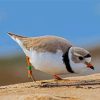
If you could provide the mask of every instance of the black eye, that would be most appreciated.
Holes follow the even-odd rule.
[[[80,56],[79,59],[79,60],[83,60],[84,58]]]

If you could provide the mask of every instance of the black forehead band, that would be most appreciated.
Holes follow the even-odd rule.
[[[89,55],[88,53],[87,55],[83,57],[87,58],[91,57],[90,53]]]

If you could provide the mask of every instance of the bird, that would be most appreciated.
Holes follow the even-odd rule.
[[[66,39],[58,36],[48,35],[44,36],[32,37],[27,37],[15,34],[16,33],[8,32],[8,34],[13,40],[17,42],[20,47],[21,47],[24,52],[26,56],[28,65],[31,66],[31,65],[37,70],[47,73],[51,75],[56,79],[58,80],[62,80],[63,79],[59,76],[62,75],[71,73],[75,73],[79,74],[84,69],[89,69],[94,70],[94,66],[91,63],[91,57],[92,59],[90,52],[83,48],[75,46]],[[32,74],[31,70],[29,73]],[[30,70],[32,69],[30,68],[29,68]]]

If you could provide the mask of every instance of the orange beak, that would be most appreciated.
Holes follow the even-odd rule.
[[[87,62],[86,63],[87,67],[93,69],[94,71],[94,68],[92,64]]]

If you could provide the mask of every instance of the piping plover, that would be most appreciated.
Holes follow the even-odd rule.
[[[90,65],[91,60],[91,56],[89,52],[86,50],[82,48],[73,46],[70,42],[65,39],[61,37],[55,36],[49,36],[31,37],[27,37],[16,35],[12,33],[9,32],[10,37],[17,42],[22,49],[26,55],[28,59],[29,63],[29,66],[31,63],[33,67],[34,65],[34,68],[41,71],[52,75],[57,79],[62,79],[57,75],[60,75],[70,73],[80,73],[82,70],[87,68],[94,69],[94,68],[91,63]]]

